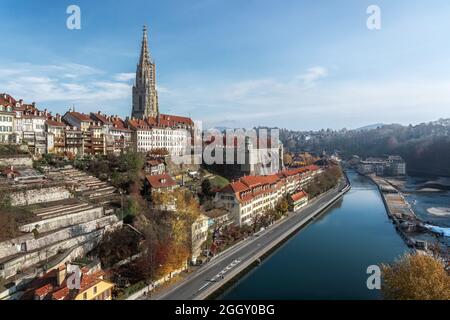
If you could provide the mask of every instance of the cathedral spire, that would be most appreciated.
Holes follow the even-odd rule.
[[[141,66],[145,64],[146,62],[150,62],[150,55],[148,47],[148,42],[147,27],[148,26],[144,25],[143,30],[143,35],[141,51],[140,60],[139,62]]]
[[[137,67],[135,84],[133,87],[133,96],[132,117],[141,118],[152,117],[156,117],[159,115],[158,96],[156,89],[156,68],[155,64],[152,60],[150,54],[148,44],[147,26],[143,26],[143,36],[140,57]]]

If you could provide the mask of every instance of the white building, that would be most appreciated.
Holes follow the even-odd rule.
[[[12,107],[12,106],[5,104],[0,101],[0,143],[8,143],[13,141],[14,131],[13,133],[14,115]]]
[[[202,247],[208,237],[209,222],[209,218],[201,213],[200,215],[195,221],[192,225],[191,230],[191,259],[192,263],[195,263],[197,259],[202,253]]]
[[[266,176],[245,176],[233,182],[216,194],[215,202],[217,207],[226,209],[230,212],[235,224],[239,226],[251,224],[256,215],[262,214],[275,207],[280,200],[287,195],[291,195],[304,188],[316,175],[321,173],[323,170],[316,166],[310,166],[308,167],[286,170],[274,175]]]
[[[139,152],[147,152],[157,150],[166,150],[169,154],[176,155],[184,155],[189,149],[191,142],[191,133],[193,126],[193,121],[189,118],[177,116],[163,115],[162,114],[155,118],[150,117],[143,120],[134,118],[127,121],[132,133],[132,141],[133,149]]]

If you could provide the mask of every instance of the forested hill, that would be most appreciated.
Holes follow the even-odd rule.
[[[281,130],[280,138],[288,151],[307,151],[332,153],[338,150],[344,159],[356,154],[363,158],[371,156],[382,156],[388,154],[394,154],[401,155],[407,163],[408,172],[450,176],[450,119],[442,119],[434,122],[406,126],[396,125],[383,125],[374,129],[364,130],[342,130],[338,131],[324,130],[313,132],[300,132]]]

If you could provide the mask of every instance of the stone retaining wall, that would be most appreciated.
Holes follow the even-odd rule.
[[[21,191],[16,191],[12,192],[11,197],[11,206],[23,206],[56,201],[68,199],[73,197],[73,196],[66,187],[62,186],[56,187],[44,187],[36,189],[25,190]]]
[[[76,225],[89,221],[98,219],[104,216],[104,212],[102,207],[99,207],[72,214],[64,215],[31,223],[24,225],[20,226],[19,230],[23,232],[32,232],[35,228],[41,233],[43,233],[58,229]]]
[[[103,228],[108,231],[110,225],[113,226],[119,221],[115,214],[81,224],[72,226],[50,234],[35,239],[34,234],[29,234],[13,239],[0,243],[0,259],[9,256],[21,253],[21,248],[23,244],[27,251],[32,251],[49,245],[53,243],[65,240],[84,234],[92,232],[98,229]]]
[[[10,157],[6,157],[2,156],[1,158],[0,156],[0,166],[6,167],[8,166],[12,166],[21,167],[19,166],[31,167],[33,166],[33,162],[31,158],[27,156],[19,157],[21,156]]]

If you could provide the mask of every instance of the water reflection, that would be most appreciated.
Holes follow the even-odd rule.
[[[398,235],[388,219],[381,198],[375,185],[366,178],[350,172],[349,177],[352,183],[352,190],[342,199],[316,220],[296,235],[259,266],[238,282],[223,295],[221,299],[380,299],[380,292],[368,290],[366,284],[367,277],[366,270],[369,265],[392,261],[408,249]]]

